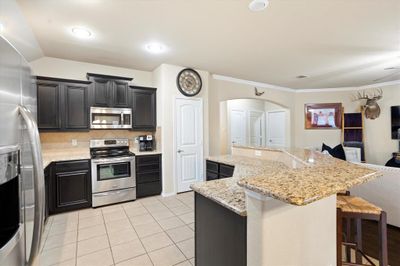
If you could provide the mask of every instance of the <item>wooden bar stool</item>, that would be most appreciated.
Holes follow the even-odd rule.
[[[338,195],[337,198],[337,266],[348,265],[354,266],[359,265],[367,265],[362,263],[363,256],[371,265],[375,265],[366,255],[362,250],[362,220],[371,220],[378,221],[379,239],[379,266],[388,266],[387,241],[387,230],[386,213],[380,208],[359,197],[344,195]],[[352,218],[356,221],[356,232],[355,243],[351,242],[350,233],[350,226],[349,222]],[[356,262],[352,264],[350,256],[350,248],[354,248],[356,253]],[[347,226],[345,241],[343,241],[343,230],[342,226],[344,217],[347,222]],[[342,245],[346,246],[346,261],[343,261],[342,252]]]

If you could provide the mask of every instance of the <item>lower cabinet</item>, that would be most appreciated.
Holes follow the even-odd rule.
[[[160,195],[162,191],[162,177],[161,158],[161,154],[157,154],[155,155],[140,155],[136,156],[136,188],[137,198],[156,195]]]
[[[48,197],[49,214],[54,214],[62,212],[76,210],[93,206],[92,205],[91,177],[89,160],[81,160],[77,161],[70,161],[56,162],[51,165],[48,184],[48,192],[47,199]]]
[[[45,187],[45,222],[46,222],[49,215],[49,191],[50,173],[51,166],[52,165],[48,166],[44,169]]]
[[[224,164],[208,160],[206,160],[206,179],[207,181],[224,178],[232,177],[233,175],[234,170],[234,166]]]

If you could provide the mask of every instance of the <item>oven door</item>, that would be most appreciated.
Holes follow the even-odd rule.
[[[128,108],[109,108],[91,107],[90,112],[90,124],[92,129],[127,129],[132,128],[132,110]]]
[[[135,173],[135,156],[130,156],[128,157],[117,158],[107,159],[92,159],[91,163],[92,177],[92,192],[95,193],[108,191],[122,189],[131,188],[136,186]]]

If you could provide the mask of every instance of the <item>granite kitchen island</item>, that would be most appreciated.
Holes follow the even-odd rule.
[[[196,193],[196,265],[200,266],[244,265],[254,266],[261,265],[336,265],[336,193],[346,190],[356,185],[367,182],[379,176],[378,172],[365,167],[338,160],[315,151],[300,149],[256,149],[248,147],[234,147],[231,154],[207,158],[211,161],[235,167],[232,177],[193,184],[192,188]]]

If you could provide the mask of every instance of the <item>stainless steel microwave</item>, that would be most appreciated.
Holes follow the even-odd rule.
[[[132,109],[128,108],[112,108],[94,107],[90,107],[90,129],[128,129],[132,128]]]

